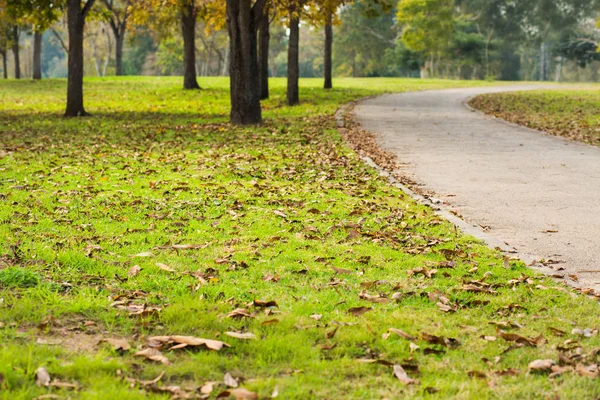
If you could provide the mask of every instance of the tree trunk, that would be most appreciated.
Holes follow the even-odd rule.
[[[332,89],[332,50],[333,38],[332,19],[332,15],[330,12],[327,16],[325,27],[325,35],[324,58],[324,62],[323,66],[324,70],[324,89]]]
[[[14,72],[16,80],[21,78],[20,62],[19,55],[19,28],[15,25],[12,32],[13,36],[12,40],[13,40],[12,48],[14,61]]]
[[[0,55],[2,56],[3,72],[3,77],[4,79],[8,79],[7,63],[7,59],[6,52],[2,52]]]
[[[187,5],[182,8],[181,13],[181,26],[184,45],[184,89],[201,89],[197,82],[196,71],[195,42],[196,14],[194,8],[194,4],[192,0]]]
[[[260,96],[261,99],[269,99],[269,56],[270,34],[270,23],[268,9],[267,9],[262,17],[259,30],[259,64]]]
[[[81,7],[81,0],[67,0],[67,11],[69,42],[68,65],[67,107],[64,116],[66,117],[87,116],[83,103],[83,86],[84,64],[84,53],[83,49],[85,17],[94,0],[88,0],[82,11]]]
[[[42,78],[41,58],[42,46],[42,32],[34,32],[33,51],[33,78],[38,80]]]
[[[115,60],[116,66],[115,75],[117,76],[121,76],[123,75],[122,66],[122,58],[124,39],[125,34],[124,36],[125,31],[124,31],[119,34],[115,36]]]
[[[299,26],[299,17],[291,13],[289,30],[290,28],[288,51],[287,82],[287,99],[288,105],[295,105],[299,103]]]
[[[257,30],[264,7],[265,0],[257,0],[252,7],[250,0],[227,0],[227,22],[230,46],[230,87],[231,107],[230,118],[232,123],[245,125],[261,123],[262,119],[260,103],[260,94],[257,46]]]

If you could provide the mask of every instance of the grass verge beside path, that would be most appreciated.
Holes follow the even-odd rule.
[[[489,94],[478,96],[471,100],[470,105],[486,113],[511,122],[547,132],[554,135],[595,145],[600,146],[600,85],[594,89],[544,90]]]
[[[273,98],[264,104],[266,123],[259,127],[234,127],[227,124],[227,80],[202,79],[203,92],[181,91],[179,79],[124,78],[86,81],[86,102],[93,119],[61,119],[65,81],[1,82],[0,125],[0,399],[29,399],[49,394],[80,399],[213,398],[222,393],[239,398],[325,399],[424,398],[594,398],[600,396],[597,367],[600,343],[596,330],[600,308],[596,302],[535,274],[519,262],[509,262],[411,200],[362,163],[342,142],[332,114],[343,103],[380,92],[463,86],[484,83],[390,79],[337,80],[337,89],[322,92],[319,80],[302,80],[303,104],[292,108],[284,105],[284,80],[273,80]],[[549,359],[556,364],[550,380],[551,365],[528,372],[530,362]]]

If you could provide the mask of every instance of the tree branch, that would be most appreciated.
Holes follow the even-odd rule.
[[[59,41],[59,42],[64,50],[68,53],[68,48],[60,35],[54,28],[50,28],[51,31]]]
[[[87,15],[89,12],[95,1],[96,0],[87,0],[81,13],[84,19],[88,16]]]

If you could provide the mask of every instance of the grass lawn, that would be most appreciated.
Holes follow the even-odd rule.
[[[471,106],[500,118],[532,128],[545,131],[551,134],[600,146],[600,86],[593,89],[544,90],[521,92],[491,94],[479,96],[470,101]]]
[[[301,80],[302,105],[291,108],[284,105],[284,80],[273,80],[273,98],[264,104],[265,125],[258,127],[229,126],[227,79],[202,79],[203,92],[181,91],[179,78],[115,78],[86,80],[86,107],[94,118],[62,119],[66,81],[0,82],[0,399],[60,398],[121,399],[215,398],[220,394],[238,398],[327,399],[432,398],[483,399],[596,398],[600,396],[597,368],[600,343],[597,333],[600,311],[598,303],[535,273],[456,231],[454,227],[388,184],[349,150],[336,130],[333,114],[342,103],[375,93],[486,84],[480,82],[389,79],[338,79],[334,91],[323,92],[320,80]],[[532,360],[554,360],[554,371],[527,371]]]

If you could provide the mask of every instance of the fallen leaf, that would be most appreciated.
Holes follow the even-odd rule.
[[[225,335],[235,338],[245,340],[249,340],[256,339],[256,335],[252,333],[248,332],[247,333],[235,332],[225,332]]]
[[[133,265],[128,271],[128,275],[129,277],[133,277],[137,275],[141,271],[141,267],[138,265]]]
[[[266,320],[261,323],[261,325],[266,326],[264,325],[269,325],[279,323],[279,319],[275,318],[274,319]]]
[[[278,210],[274,210],[273,213],[278,216],[285,218],[287,218],[287,214],[286,214],[283,212]]]
[[[257,300],[256,299],[253,301],[253,305],[256,307],[278,307],[278,306],[277,302],[273,300],[269,301]]]
[[[225,347],[230,347],[230,345],[224,342],[216,340],[200,338],[190,336],[172,335],[170,336],[155,336],[148,338],[149,341],[164,344],[176,344],[170,349],[178,349],[190,346],[194,347],[199,346],[205,347],[208,349],[218,351]]]
[[[397,364],[393,365],[393,370],[394,374],[399,381],[406,385],[415,384],[419,383],[418,382],[418,381],[409,377],[404,369],[401,365]]]
[[[224,378],[223,380],[225,385],[231,387],[235,388],[239,386],[239,384],[237,380],[228,372],[226,374],[225,372]]]
[[[160,362],[166,365],[170,365],[171,363],[158,349],[154,348],[146,348],[142,350],[135,353],[134,356],[144,357],[145,358],[154,361]]]
[[[340,268],[334,267],[332,266],[333,271],[338,274],[352,274],[353,271],[351,270]]]
[[[452,338],[446,338],[442,336],[437,336],[429,334],[422,332],[420,337],[425,341],[431,344],[436,344],[444,346],[451,349],[456,348],[460,346],[460,342],[456,339]]]
[[[36,385],[41,386],[49,386],[51,379],[51,378],[46,368],[42,367],[41,367],[36,370]]]
[[[413,336],[399,329],[393,328],[389,328],[388,331],[389,332],[393,333],[407,340],[412,341],[416,340],[416,337]]]
[[[320,314],[313,314],[308,317],[318,321],[322,318],[322,315]]]
[[[151,257],[153,254],[150,252],[143,252],[139,253],[131,256],[134,257]]]
[[[162,270],[168,272],[177,272],[174,269],[165,264],[161,263],[156,263],[156,266],[160,268]]]
[[[257,400],[259,396],[255,393],[242,388],[237,388],[235,389],[231,389],[220,393],[216,398],[226,398],[233,397],[237,400]]]
[[[210,382],[206,382],[200,389],[201,393],[204,394],[211,394],[214,389],[214,386],[220,384],[220,382],[208,381]]]
[[[543,359],[545,360],[535,360],[529,363],[528,367],[530,371],[541,372],[550,372],[555,363],[553,360],[547,359]]]
[[[247,318],[253,318],[254,316],[248,312],[249,311],[243,308],[237,308],[231,312],[226,315],[226,317],[232,318],[236,318],[238,319],[246,317]]]
[[[512,333],[508,333],[498,329],[498,335],[503,339],[507,341],[511,341],[517,343],[530,346],[535,347],[539,344],[543,343],[544,339],[541,333],[537,338],[529,338],[516,334]]]
[[[355,307],[348,309],[348,313],[352,314],[352,315],[357,317],[362,315],[367,312],[372,310],[372,307],[368,307],[363,306],[359,307]]]
[[[128,351],[131,347],[131,346],[127,340],[123,339],[106,338],[99,341],[107,343],[112,346],[114,350]]]

